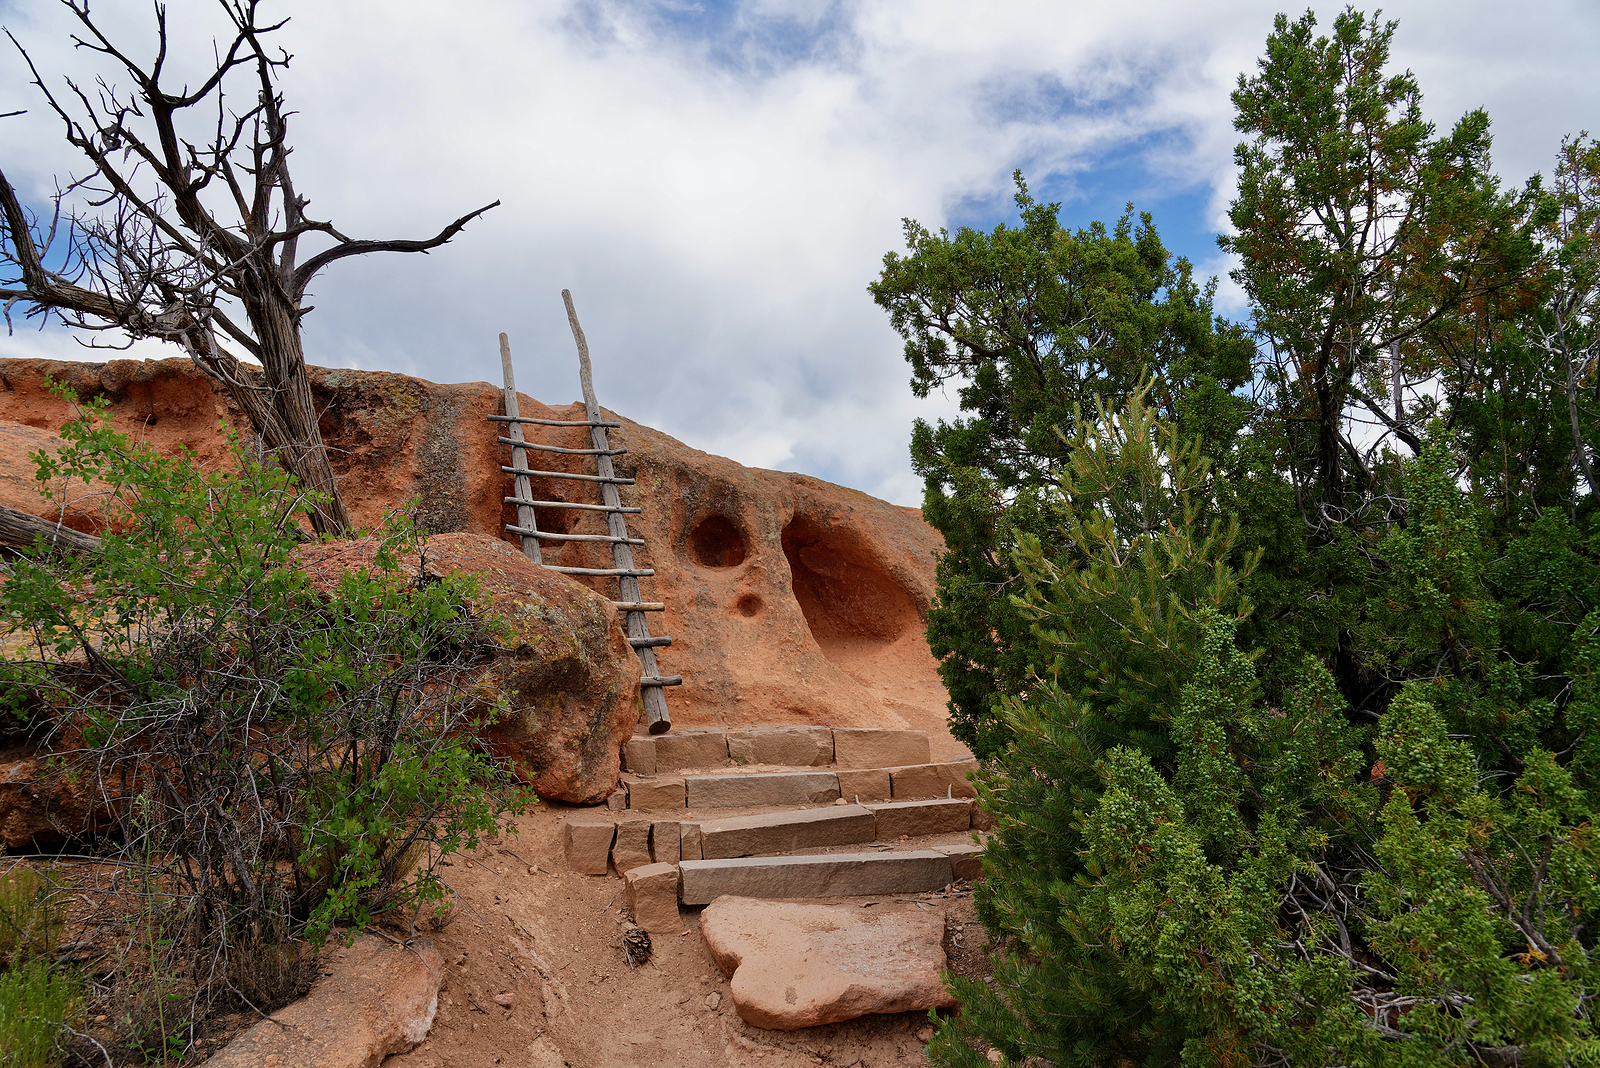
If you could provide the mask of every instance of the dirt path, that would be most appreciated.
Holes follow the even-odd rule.
[[[883,1068],[924,1065],[928,1020],[925,1013],[893,1014],[785,1033],[749,1027],[734,1013],[727,982],[708,954],[698,930],[698,910],[683,910],[684,933],[655,939],[652,962],[630,971],[622,955],[621,881],[568,872],[561,851],[561,821],[581,809],[546,802],[518,821],[519,832],[454,861],[445,872],[460,901],[445,928],[428,933],[443,954],[447,972],[436,1021],[428,1040],[411,1053],[387,1059],[384,1068],[486,1068],[499,1064],[546,1068],[610,1068],[621,1065],[702,1068],[749,1065]],[[943,901],[957,924],[973,922],[969,895]]]

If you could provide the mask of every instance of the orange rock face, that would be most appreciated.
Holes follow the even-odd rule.
[[[461,573],[480,575],[480,594],[472,608],[478,616],[499,619],[503,629],[490,637],[490,663],[473,687],[474,715],[487,715],[496,697],[505,696],[512,714],[480,732],[486,747],[533,787],[539,797],[577,803],[601,802],[619,781],[619,749],[631,733],[638,714],[639,661],[625,641],[609,600],[533,563],[505,542],[476,535],[455,533],[435,536],[428,541],[424,570],[437,577]],[[300,563],[321,590],[334,586],[343,572],[373,566],[376,538],[303,545],[296,551]],[[400,561],[404,572],[415,573],[418,560]]]
[[[660,432],[607,413],[623,426],[610,432],[619,474],[637,479],[622,489],[623,504],[644,509],[628,517],[630,532],[647,543],[634,551],[636,566],[656,569],[655,577],[642,579],[643,596],[668,606],[650,617],[652,633],[673,636],[673,646],[658,650],[662,673],[685,677],[666,697],[675,725],[708,727],[787,723],[926,729],[936,762],[967,755],[945,730],[945,696],[922,634],[941,538],[911,510],[806,476],[754,469],[690,448]],[[499,470],[511,457],[487,417],[502,411],[501,390],[487,383],[440,385],[393,373],[312,368],[313,389],[346,503],[358,524],[374,524],[384,512],[416,498],[418,516],[434,533],[468,533],[515,542],[502,528],[515,520],[510,477]],[[183,445],[219,463],[226,457],[221,418],[250,440],[249,426],[221,392],[184,360],[84,364],[0,359],[0,503],[55,520],[61,509],[33,493],[27,450],[47,446],[70,412],[46,387],[47,376],[67,381],[83,396],[106,395],[115,426],[164,450]],[[571,542],[544,546],[544,563],[609,568],[610,550],[602,543]],[[539,528],[556,533],[604,533],[601,513],[540,508]],[[594,483],[534,477],[535,500],[598,503]],[[542,471],[594,473],[591,457],[530,451],[530,466]],[[531,441],[568,448],[590,447],[585,428],[528,428]],[[523,395],[518,402],[524,416],[581,420],[581,405],[551,407]],[[93,508],[68,508],[67,525],[93,530]],[[617,596],[614,579],[580,580],[608,598]]]

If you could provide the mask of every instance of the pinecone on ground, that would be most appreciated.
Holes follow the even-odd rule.
[[[630,969],[634,968],[648,962],[652,951],[652,944],[648,932],[635,924],[629,923],[625,927],[623,935],[623,951],[625,960]]]

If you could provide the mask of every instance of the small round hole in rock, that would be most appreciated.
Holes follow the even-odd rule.
[[[759,597],[753,594],[746,594],[737,601],[735,607],[742,616],[749,618],[758,615],[763,607],[763,603]]]
[[[732,568],[743,563],[747,555],[747,547],[744,535],[732,521],[721,515],[712,515],[699,522],[688,535],[688,547],[691,558],[702,566],[714,568]]]

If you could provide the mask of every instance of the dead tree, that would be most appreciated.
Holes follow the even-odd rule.
[[[179,344],[205,373],[224,385],[285,468],[322,501],[312,519],[319,532],[342,533],[351,527],[318,426],[300,337],[307,287],[320,270],[339,259],[374,252],[424,252],[442,245],[497,202],[458,218],[429,239],[359,240],[305,214],[309,202],[291,181],[286,109],[276,79],[293,57],[263,42],[288,20],[262,25],[256,0],[217,0],[234,32],[231,44],[218,43],[206,77],[195,89],[170,86],[166,9],[155,4],[156,55],[142,62],[104,36],[90,13],[88,0],[60,0],[83,27],[73,45],[99,54],[111,70],[86,87],[63,78],[64,91],[52,91],[21,44],[12,37],[47,104],[64,123],[66,140],[90,160],[91,170],[58,192],[48,221],[29,212],[0,172],[0,294],[8,325],[18,303],[28,317],[53,313],[72,328],[124,331],[131,338],[155,338]],[[258,372],[229,351],[234,344],[261,366]]]

